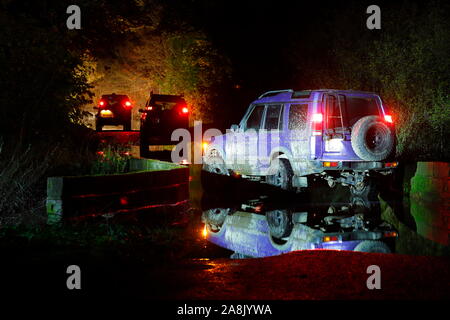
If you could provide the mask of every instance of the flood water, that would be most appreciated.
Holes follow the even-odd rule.
[[[402,195],[390,180],[380,181],[377,192],[368,197],[359,197],[351,195],[348,187],[336,186],[334,189],[319,181],[313,183],[307,191],[299,193],[288,193],[273,189],[266,184],[233,178],[213,177],[212,179],[225,179],[217,185],[203,187],[196,181],[191,182],[191,205],[201,212],[201,218],[199,222],[203,229],[203,236],[214,246],[227,249],[230,258],[253,258],[277,255],[297,250],[315,250],[324,249],[417,255],[448,256],[450,251],[448,245],[448,230],[445,217],[437,217],[439,204],[430,204],[418,201]],[[434,220],[422,218],[434,216]],[[440,211],[443,216],[446,211]]]

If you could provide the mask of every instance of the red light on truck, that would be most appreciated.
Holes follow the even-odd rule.
[[[338,167],[339,163],[337,162],[323,162],[323,167]]]
[[[393,120],[391,115],[384,115],[384,117],[385,121],[389,123],[393,123]]]
[[[99,101],[99,106],[104,106],[105,104],[106,103],[102,100]]]
[[[312,115],[312,122],[319,123],[323,122],[323,117],[322,113],[316,113]]]
[[[131,105],[132,105],[130,101],[127,101],[124,103],[125,107],[131,107]]]
[[[322,238],[323,242],[339,241],[337,240],[339,240],[338,236],[326,236]]]
[[[312,123],[312,134],[315,135],[322,135],[323,116],[322,113],[316,113],[314,114],[313,114],[311,119]]]
[[[187,114],[189,110],[188,109],[187,107],[183,107],[181,111],[183,112],[181,113]]]
[[[396,237],[398,236],[397,232],[393,231],[389,232],[385,232],[384,235],[386,237]]]
[[[389,163],[385,163],[385,167],[387,168],[392,167],[394,168],[398,166],[398,162],[393,162]]]

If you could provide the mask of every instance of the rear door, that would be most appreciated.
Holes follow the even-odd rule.
[[[346,125],[347,120],[345,117],[345,96],[332,93],[328,93],[324,95],[324,128],[323,139],[324,143],[322,144],[323,148],[323,159],[338,160],[345,154],[346,145],[350,140],[350,129]]]
[[[308,116],[308,112],[309,104],[305,102],[306,103],[291,103],[285,110],[289,110],[288,115],[287,123],[289,135],[289,146],[292,153],[294,159],[307,159],[309,152],[309,135]]]

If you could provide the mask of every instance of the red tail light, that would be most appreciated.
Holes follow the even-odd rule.
[[[104,106],[105,105],[105,101],[101,100],[99,102],[99,106]]]
[[[398,162],[393,162],[389,163],[385,163],[385,167],[397,167],[398,166]]]
[[[389,123],[393,123],[393,120],[391,115],[384,115],[384,120]]]
[[[326,236],[322,238],[323,242],[339,241],[337,240],[339,240],[338,236]]]
[[[317,113],[313,114],[311,119],[312,123],[312,134],[315,135],[322,135],[323,123],[323,117],[322,113]]]
[[[124,106],[128,108],[132,106],[131,102],[129,101],[125,101],[124,104]]]
[[[186,107],[183,107],[181,111],[182,111],[183,114],[187,114],[189,111],[190,110]]]
[[[323,162],[323,167],[338,167],[339,163],[340,162]]]

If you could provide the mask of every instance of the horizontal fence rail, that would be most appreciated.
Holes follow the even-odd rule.
[[[188,201],[189,195],[189,168],[162,161],[143,159],[130,159],[130,168],[131,172],[123,174],[99,175],[72,177],[49,177],[47,181],[47,210],[49,223],[54,223],[64,219],[70,219],[85,216],[131,212],[162,206],[177,205]]]

